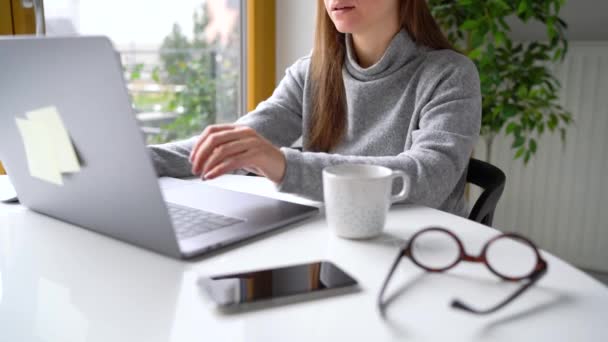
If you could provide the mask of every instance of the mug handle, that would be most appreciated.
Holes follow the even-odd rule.
[[[393,172],[391,176],[392,181],[393,180],[397,178],[401,178],[403,182],[402,188],[400,192],[398,194],[391,196],[391,203],[393,203],[404,200],[406,197],[406,179],[407,175],[402,171],[398,170],[393,170]]]

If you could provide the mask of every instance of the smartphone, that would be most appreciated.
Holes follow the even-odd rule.
[[[321,298],[332,295],[347,293],[358,290],[358,284],[356,280],[334,264],[328,261],[317,262],[231,274],[199,278],[199,284],[216,304],[219,309],[228,310],[250,308],[259,308],[261,304],[285,304],[302,301]]]

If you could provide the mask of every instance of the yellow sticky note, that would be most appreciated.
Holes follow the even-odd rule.
[[[45,136],[44,126],[37,122],[20,118],[16,118],[16,123],[23,141],[30,174],[34,177],[59,185],[63,185],[61,174],[57,165],[52,148],[52,144],[49,144]]]
[[[68,133],[56,108],[52,106],[35,110],[27,113],[28,118],[44,128],[45,138],[52,148],[52,153],[60,172],[79,172],[80,166],[76,154]]]

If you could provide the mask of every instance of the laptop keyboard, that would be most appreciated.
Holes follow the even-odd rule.
[[[204,211],[167,202],[167,205],[172,222],[178,238],[180,240],[189,238],[218,229],[234,225],[238,223],[244,222],[244,220]]]

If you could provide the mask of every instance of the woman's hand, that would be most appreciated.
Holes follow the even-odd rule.
[[[282,152],[261,136],[253,129],[248,127],[230,124],[223,125],[209,125],[200,136],[190,155],[190,161],[192,165],[192,173],[204,179],[212,179],[237,169],[243,169],[264,176],[277,184],[281,182],[285,173],[286,161]]]

